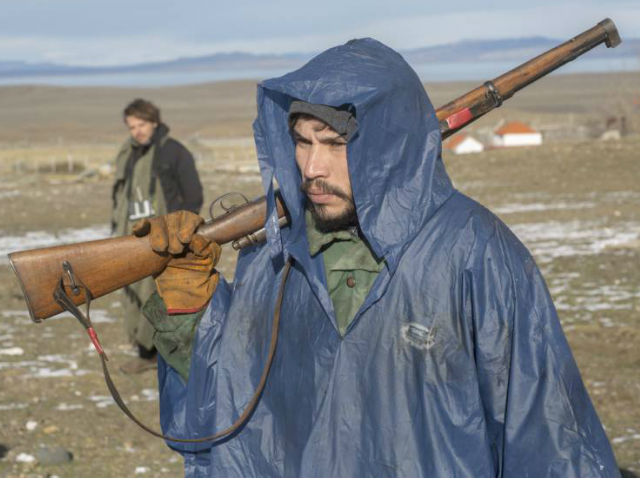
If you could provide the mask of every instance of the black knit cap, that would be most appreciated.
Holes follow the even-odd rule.
[[[353,109],[350,105],[338,107],[333,107],[326,105],[314,104],[299,100],[296,100],[291,103],[289,111],[289,124],[291,128],[293,127],[292,120],[294,120],[296,114],[304,114],[312,116],[320,120],[328,125],[335,131],[349,141],[356,131],[358,126]]]

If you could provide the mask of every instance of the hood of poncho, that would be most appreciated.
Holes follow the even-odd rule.
[[[320,54],[301,68],[284,76],[262,82],[257,89],[258,114],[254,129],[263,182],[269,201],[271,216],[267,223],[268,238],[274,255],[287,251],[297,257],[304,256],[307,248],[304,220],[304,195],[300,190],[301,176],[295,162],[293,141],[288,128],[288,113],[291,102],[297,100],[336,107],[352,106],[359,127],[348,143],[348,168],[360,227],[375,255],[386,260],[392,270],[404,247],[454,191],[441,159],[441,138],[434,109],[416,73],[398,53],[370,38],[351,41]],[[274,178],[279,187],[292,220],[291,228],[286,233],[278,230],[273,207]]]

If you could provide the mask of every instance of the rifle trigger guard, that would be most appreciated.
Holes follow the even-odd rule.
[[[243,204],[247,204],[250,203],[247,197],[243,194],[239,192],[228,192],[218,197],[212,201],[209,207],[209,214],[211,221],[219,217],[214,215],[214,209],[216,205],[220,206],[224,213],[219,216],[223,216],[229,213],[238,208]],[[232,203],[229,207],[224,204],[224,200],[235,195],[240,196],[244,202],[240,204]]]
[[[501,106],[503,102],[503,98],[502,96],[495,86],[492,81],[487,81],[483,84],[487,90],[487,95],[494,103],[494,107],[497,108]]]

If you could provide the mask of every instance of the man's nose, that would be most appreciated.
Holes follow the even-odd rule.
[[[329,163],[325,152],[321,145],[312,145],[309,154],[308,161],[306,162],[304,174],[306,178],[311,179],[322,177],[326,177],[328,174],[328,167]]]

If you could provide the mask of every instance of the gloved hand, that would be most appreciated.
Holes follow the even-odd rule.
[[[139,237],[148,235],[152,249],[159,253],[168,253],[172,256],[167,266],[155,279],[159,294],[164,301],[169,314],[192,313],[199,311],[205,306],[213,294],[218,283],[219,276],[215,268],[220,256],[221,249],[219,245],[193,232],[205,221],[200,216],[188,211],[178,211],[162,216],[138,221],[132,228],[133,234]]]

